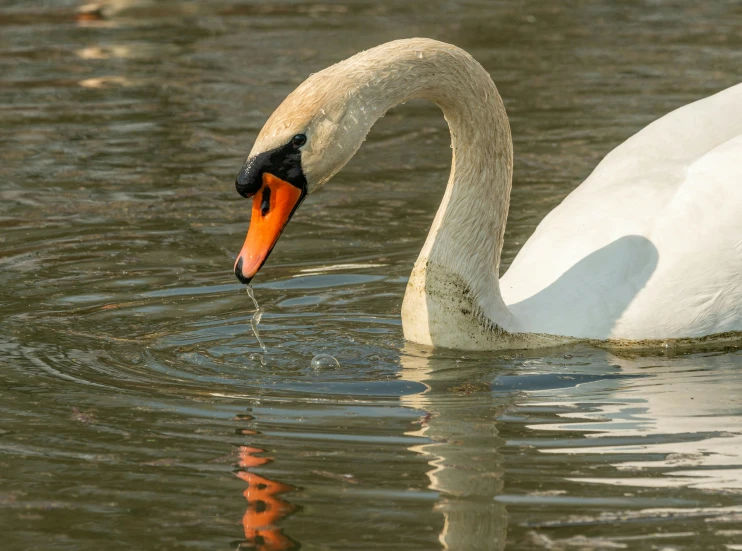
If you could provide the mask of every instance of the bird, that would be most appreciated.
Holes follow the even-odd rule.
[[[501,279],[499,269],[512,182],[513,150],[509,122],[502,99],[489,73],[466,51],[450,44],[422,37],[392,41],[357,54],[308,77],[275,110],[264,125],[234,183],[239,194],[253,201],[248,235],[234,265],[235,276],[248,285],[269,256],[283,230],[306,196],[327,183],[355,155],[373,124],[391,108],[413,98],[427,99],[441,107],[451,133],[452,165],[445,193],[406,287],[401,314],[405,340],[424,345],[461,350],[529,349],[589,340],[621,346],[657,346],[668,343],[742,339],[742,83],[679,108],[653,122],[607,154],[588,177],[542,220]]]

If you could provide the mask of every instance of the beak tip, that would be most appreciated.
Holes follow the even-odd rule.
[[[252,278],[245,277],[242,271],[243,259],[241,255],[236,262],[234,271],[235,275],[240,282],[248,286]]]

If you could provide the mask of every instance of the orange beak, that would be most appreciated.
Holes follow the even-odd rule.
[[[265,262],[289,220],[305,196],[305,192],[293,185],[269,173],[264,173],[262,177],[262,186],[253,197],[252,216],[248,232],[243,246],[235,263],[235,274],[242,283],[248,284]]]

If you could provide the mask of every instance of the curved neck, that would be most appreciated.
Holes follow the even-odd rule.
[[[446,65],[437,63],[430,78],[421,78],[423,88],[414,96],[432,100],[441,107],[450,129],[453,154],[452,167],[445,193],[418,261],[425,260],[445,267],[462,276],[477,296],[499,295],[499,265],[510,198],[512,169],[512,143],[509,124],[502,100],[488,73],[471,57],[457,49],[456,56],[446,52],[450,71],[443,73],[435,71]]]
[[[465,259],[468,270],[477,266],[494,274],[498,273],[502,241],[509,204],[512,170],[512,143],[509,123],[502,100],[493,81],[483,67],[466,52],[452,45],[426,39],[412,39],[392,42],[350,58],[336,67],[356,82],[348,96],[349,112],[364,112],[367,129],[390,108],[414,98],[431,100],[441,108],[450,129],[453,153],[453,163],[446,191],[421,255],[435,259],[453,267]],[[481,243],[483,238],[494,246]]]
[[[452,138],[453,164],[444,196],[410,279],[403,308],[406,336],[418,342],[437,341],[409,334],[404,310],[415,309],[414,317],[420,318],[420,310],[428,311],[428,334],[437,322],[431,317],[440,317],[442,323],[451,324],[451,308],[457,308],[486,327],[513,330],[516,323],[502,300],[499,288],[499,266],[510,196],[512,169],[512,144],[508,119],[500,96],[488,73],[469,54],[453,46],[429,40],[402,40],[399,48],[393,48],[394,43],[360,54],[346,70],[353,75],[369,75],[355,90],[349,102],[366,108],[369,125],[393,106],[412,98],[428,99],[440,106],[448,123]],[[466,304],[433,304],[442,300],[457,303],[457,289]]]

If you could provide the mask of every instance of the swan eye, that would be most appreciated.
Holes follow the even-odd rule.
[[[292,139],[292,145],[297,148],[302,146],[306,143],[307,139],[306,135],[302,134],[296,134]]]

